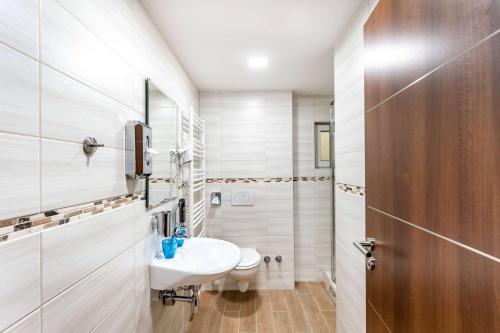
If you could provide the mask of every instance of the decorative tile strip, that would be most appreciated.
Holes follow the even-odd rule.
[[[307,176],[303,177],[297,176],[295,177],[293,177],[293,181],[296,182],[315,181],[330,181],[334,178],[330,176]]]
[[[365,188],[359,186],[346,184],[340,183],[336,183],[336,188],[341,191],[355,195],[361,196],[365,196]]]
[[[151,178],[150,176],[149,181],[152,183],[172,183],[173,181],[173,179],[171,178]]]
[[[205,183],[270,183],[291,182],[314,181],[329,181],[333,178],[329,176],[311,176],[309,177],[273,177],[269,178],[265,177],[259,178],[207,178]]]
[[[96,215],[110,210],[125,206],[132,203],[144,200],[144,192],[140,191],[132,194],[127,194],[77,205],[43,212],[21,217],[0,221],[0,242],[29,233],[35,232],[56,226],[61,225],[90,216]]]

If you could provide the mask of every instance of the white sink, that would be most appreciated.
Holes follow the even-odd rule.
[[[204,284],[220,278],[232,271],[240,262],[242,257],[240,249],[236,245],[222,240],[207,238],[190,238],[185,241],[183,246],[177,249],[175,256],[171,259],[159,258],[153,259],[150,264],[150,270],[151,288],[158,290],[173,289],[182,286]]]

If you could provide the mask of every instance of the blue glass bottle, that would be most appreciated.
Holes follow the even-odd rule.
[[[178,229],[178,234],[182,236],[186,234],[187,230],[185,226],[180,226]],[[177,246],[180,247],[184,244],[185,237],[177,237]]]

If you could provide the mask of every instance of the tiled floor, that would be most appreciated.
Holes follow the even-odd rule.
[[[263,332],[276,333],[307,332],[335,332],[335,325],[336,317],[335,306],[320,283],[302,282],[297,282],[295,290],[260,290],[243,293],[236,291],[226,291],[222,293],[214,292],[202,292],[198,314],[193,317],[190,323],[188,333],[202,333]]]

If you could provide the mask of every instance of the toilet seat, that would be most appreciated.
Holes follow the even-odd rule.
[[[259,265],[262,260],[261,256],[260,255],[256,250],[257,249],[249,248],[241,248],[242,259],[237,267],[235,267],[235,270],[245,270],[253,268]]]

